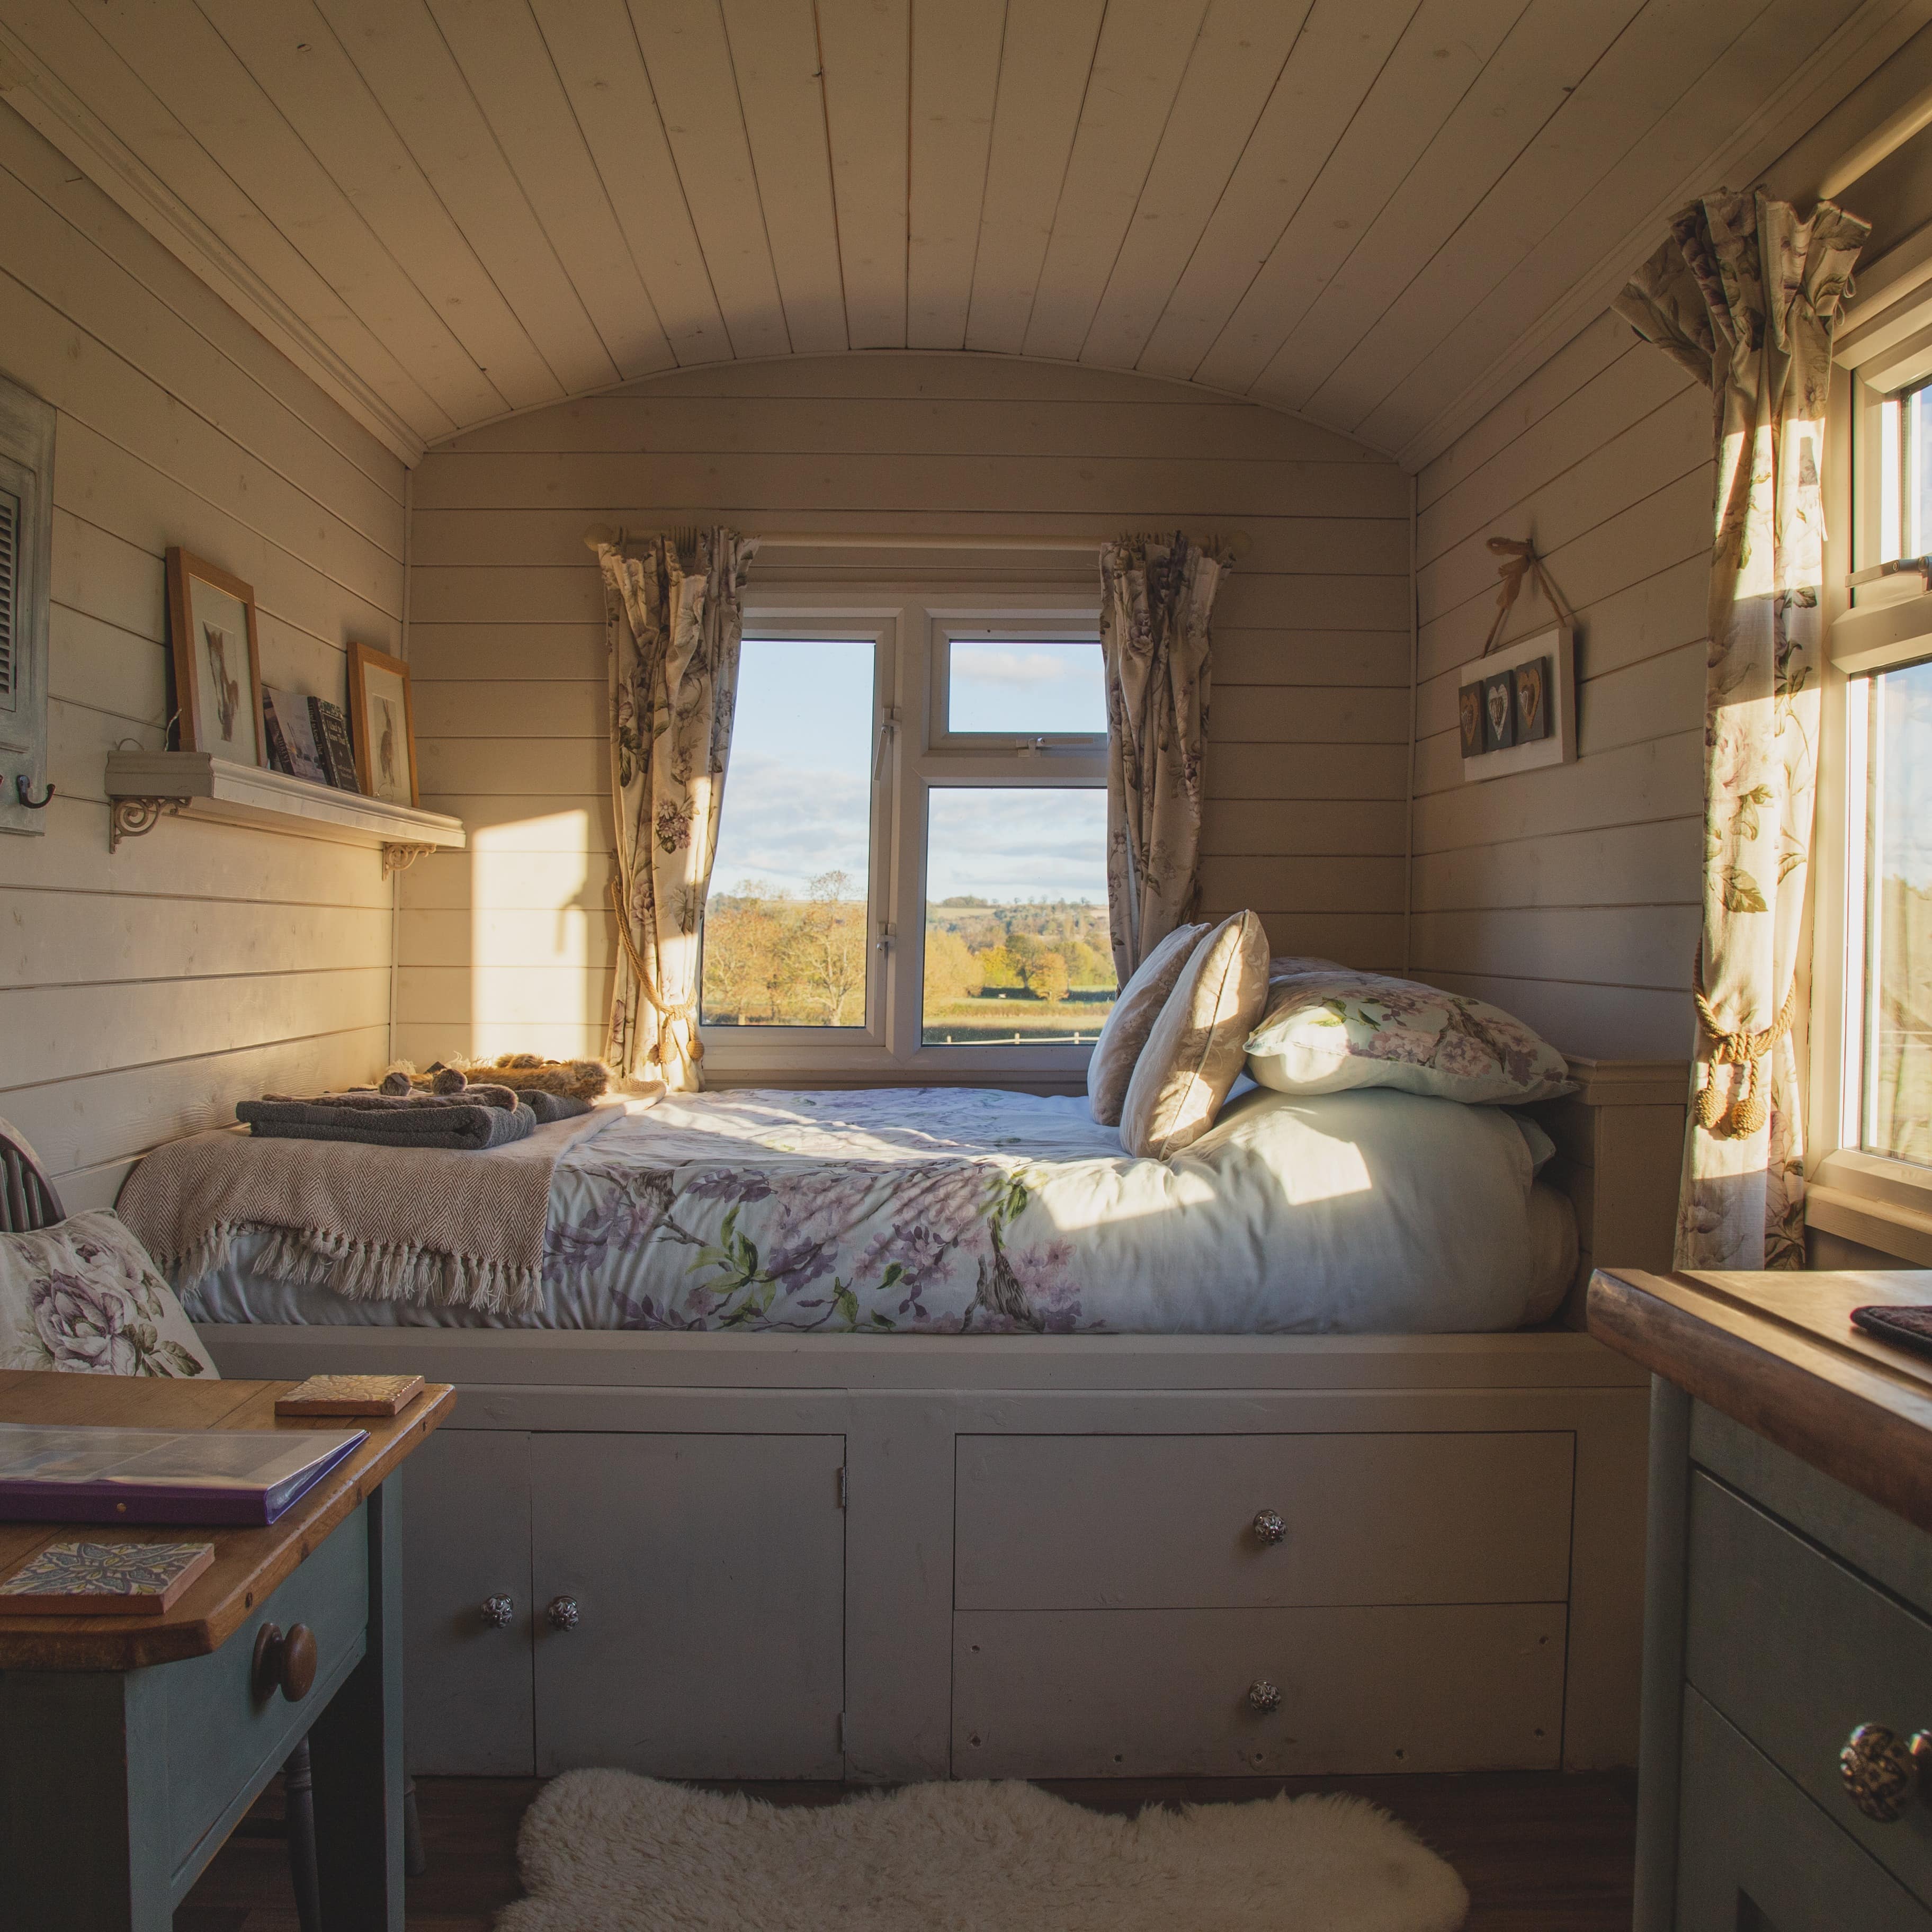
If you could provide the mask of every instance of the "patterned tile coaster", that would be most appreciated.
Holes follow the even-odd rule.
[[[51,1544],[0,1585],[0,1614],[153,1615],[164,1612],[213,1562],[216,1548],[212,1543],[111,1543],[64,1541]]]
[[[422,1376],[322,1375],[313,1376],[277,1400],[274,1412],[279,1416],[342,1415],[394,1417],[412,1401],[424,1385]]]

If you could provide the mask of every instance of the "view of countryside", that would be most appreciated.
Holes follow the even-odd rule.
[[[1920,664],[1872,679],[1868,745],[1871,767],[1868,807],[1873,875],[1868,962],[1869,1009],[1864,1143],[1868,1152],[1932,1167],[1932,664]]]
[[[866,1022],[870,962],[879,957],[867,914],[874,648],[871,642],[747,639],[742,646],[736,715],[718,852],[706,914],[702,1016],[704,1024],[857,1028]],[[1091,1041],[1103,1024],[1117,990],[1106,916],[1104,792],[1088,788],[1024,789],[981,785],[933,789],[928,814],[922,1037],[928,1044],[982,1045]],[[1060,731],[1091,729],[1099,709],[1097,650],[1089,645],[955,646],[951,711],[956,729]]]

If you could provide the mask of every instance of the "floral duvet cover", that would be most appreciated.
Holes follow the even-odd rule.
[[[1444,1332],[1508,1329],[1544,1314],[1575,1264],[1568,1204],[1533,1181],[1540,1137],[1505,1111],[1382,1090],[1306,1098],[1254,1090],[1232,1101],[1210,1134],[1170,1162],[1131,1159],[1080,1100],[958,1088],[810,1093],[750,1091],[671,1096],[584,1142],[558,1164],[548,1216],[544,1308],[515,1324],[578,1328],[850,1334]],[[227,1265],[192,1292],[188,1309],[197,1320],[503,1325],[506,1318],[410,1304],[358,1301],[249,1276],[244,1241]]]

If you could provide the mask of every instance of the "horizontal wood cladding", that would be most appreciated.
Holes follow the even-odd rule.
[[[555,1052],[595,1047],[607,996],[612,944],[602,909],[610,848],[602,583],[581,539],[592,520],[645,531],[700,522],[854,535],[1070,535],[1094,543],[1136,529],[1241,531],[1249,545],[1217,598],[1202,885],[1205,910],[1260,911],[1278,950],[1332,952],[1379,967],[1402,964],[1411,704],[1410,482],[1391,464],[1311,423],[1145,378],[977,358],[896,356],[694,370],[477,430],[426,458],[413,487],[411,653],[424,804],[461,815],[479,838],[471,852],[427,857],[404,878],[398,992],[398,1049],[419,1060],[469,1048],[485,1023]],[[884,601],[893,586],[1046,584],[1098,598],[1093,557],[983,552],[786,549],[757,560],[752,585],[844,585],[856,603]]]
[[[0,1111],[32,1139],[72,1208],[110,1203],[134,1157],[163,1138],[230,1120],[238,1097],[365,1078],[386,1054],[392,897],[372,854],[314,839],[169,820],[109,852],[104,766],[116,746],[161,748],[171,703],[164,552],[178,542],[254,584],[264,681],[343,700],[348,639],[397,648],[404,607],[404,478],[400,464],[6,107],[0,104],[0,328],[8,372],[57,405],[50,683],[50,773],[58,788],[40,837],[0,838]]]
[[[1688,981],[1700,920],[1704,672],[1712,477],[1708,395],[1612,316],[1585,330],[1424,472],[1418,481],[1418,588],[1419,626],[1410,936],[1416,972],[1514,1010],[1571,1051],[1604,1056],[1681,1055],[1691,1036]],[[1460,665],[1478,656],[1495,614],[1496,566],[1486,538],[1531,536],[1577,616],[1578,762],[1481,783],[1463,782],[1454,712]],[[1521,637],[1550,613],[1526,592],[1508,634]]]

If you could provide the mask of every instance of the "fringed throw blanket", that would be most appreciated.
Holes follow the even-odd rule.
[[[522,1313],[540,1306],[544,1232],[553,1170],[565,1151],[624,1117],[625,1108],[614,1106],[536,1128],[520,1140],[478,1152],[404,1149],[340,1142],[256,1138],[219,1130],[161,1146],[134,1168],[117,1203],[121,1216],[184,1292],[224,1263],[232,1235],[243,1228],[268,1228],[273,1236],[250,1263],[254,1273],[292,1284],[320,1286],[355,1300],[412,1299],[487,1312]]]

